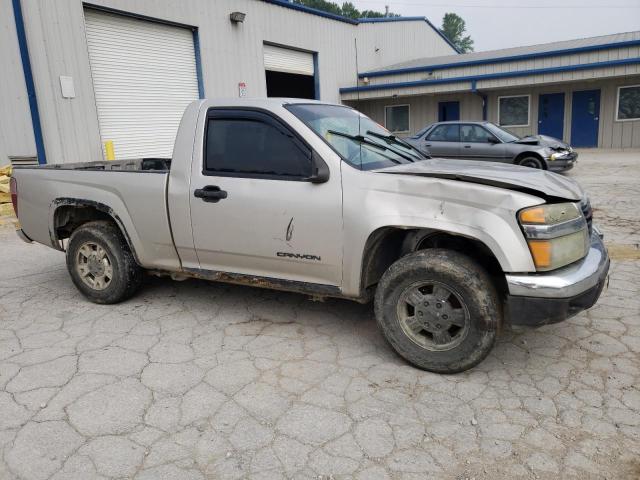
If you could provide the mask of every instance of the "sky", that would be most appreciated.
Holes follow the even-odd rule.
[[[466,21],[467,31],[475,43],[475,51],[489,50],[610,34],[615,33],[640,30],[640,0],[396,0],[351,0],[358,9],[384,11],[385,5],[389,5],[390,11],[406,16],[425,16],[435,25],[439,27],[446,12],[455,12]]]

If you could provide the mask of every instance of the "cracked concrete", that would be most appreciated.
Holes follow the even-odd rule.
[[[22,244],[8,226],[0,229],[3,255],[0,298],[0,479],[233,479],[328,478],[383,479],[640,478],[640,470],[640,222],[640,159],[637,152],[583,152],[578,166],[570,174],[590,190],[596,221],[603,229],[613,257],[610,285],[596,307],[566,322],[536,330],[506,331],[490,357],[474,370],[453,376],[435,375],[415,369],[399,359],[385,343],[375,325],[371,308],[344,301],[311,302],[305,296],[195,281],[148,280],[138,297],[114,307],[90,304],[79,295],[67,275],[62,254],[42,246]]]

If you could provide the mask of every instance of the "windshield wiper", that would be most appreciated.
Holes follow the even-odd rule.
[[[391,148],[373,141],[361,135],[352,135],[345,133],[333,130],[327,130],[327,133],[339,136],[350,139],[359,143],[362,143],[382,150],[386,150],[390,151],[403,158],[409,161],[413,162],[413,160]],[[401,162],[395,159],[389,157],[386,155],[384,156],[394,163],[400,164]]]
[[[367,135],[371,135],[377,138],[384,140],[388,143],[391,143],[402,146],[409,149],[410,152],[405,153],[420,161],[425,159],[420,156],[412,152],[416,152],[415,148],[403,140],[391,134],[387,135],[382,134],[371,131],[366,131]],[[393,151],[400,154],[395,148]],[[416,160],[408,159],[413,162]]]
[[[394,148],[392,148],[388,145],[383,145],[379,143],[375,142],[368,138],[362,135],[355,136],[331,130],[328,130],[328,133],[336,134],[369,145],[374,146],[381,149],[388,150],[408,161],[414,164],[415,160],[410,157],[409,154],[401,152]],[[419,160],[423,160],[420,157]]]

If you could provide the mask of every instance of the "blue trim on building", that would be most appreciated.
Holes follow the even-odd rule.
[[[356,25],[360,22],[349,18],[323,11],[297,4],[284,0],[263,0],[264,2],[295,10],[303,12],[346,23]]]
[[[12,0],[15,23],[23,71],[27,92],[36,149],[37,159],[40,164],[46,164],[46,156],[38,107],[34,81],[31,66],[21,5],[20,0]]]
[[[353,87],[348,87],[340,88],[340,93],[348,93],[403,88],[454,83],[479,81],[492,79],[520,77],[524,76],[573,71],[611,67],[635,64],[640,64],[640,57],[591,63],[534,69],[486,74],[475,75],[429,80],[410,81],[376,85],[368,85]]]
[[[193,36],[195,59],[196,69],[198,88],[199,94],[199,98],[202,99],[206,98],[205,94],[202,69],[200,48],[199,33],[198,28],[194,28],[192,31]]]
[[[392,17],[370,18],[360,18],[356,20],[339,15],[308,7],[285,0],[263,0],[264,2],[275,5],[322,17],[355,25],[362,23],[377,23],[390,22],[413,21],[423,21],[427,23],[447,44],[453,48],[455,52],[460,53],[456,46],[451,43],[448,38],[425,17],[418,16],[408,17]]]
[[[389,70],[382,70],[359,73],[359,78],[369,77],[370,78],[400,74],[423,72],[428,72],[445,69],[497,63],[502,63],[532,59],[552,57],[571,54],[575,54],[598,51],[615,48],[621,48],[639,46],[640,40],[628,40],[630,41],[616,42],[598,45],[585,46],[540,52],[515,55],[474,60],[427,65],[421,66],[401,68]]]
[[[441,30],[436,27],[430,22],[428,18],[420,16],[415,16],[413,17],[392,17],[370,18],[362,18],[358,19],[358,23],[384,23],[391,22],[414,21],[424,21],[457,53],[461,53],[459,49],[443,34]]]
[[[314,51],[313,55],[314,77],[314,91],[316,100],[320,100],[320,89],[319,68],[319,64],[318,53]]]

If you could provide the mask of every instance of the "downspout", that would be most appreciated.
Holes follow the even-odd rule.
[[[482,100],[482,120],[485,121],[487,120],[487,98],[488,98],[486,94],[480,92],[477,88],[477,84],[476,80],[472,80],[471,85],[471,89],[472,93],[479,96]]]
[[[37,159],[40,164],[46,164],[46,157],[37,100],[30,60],[25,29],[24,22],[20,0],[12,0],[16,30],[17,34],[22,66],[28,97],[36,149]]]

